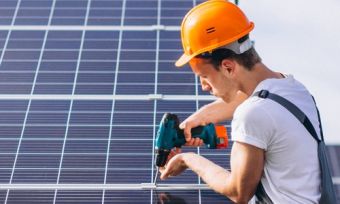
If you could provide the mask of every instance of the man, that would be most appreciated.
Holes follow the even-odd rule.
[[[263,200],[267,203],[317,203],[320,198],[320,171],[317,150],[317,143],[309,134],[303,125],[285,108],[272,100],[260,98],[252,95],[257,92],[264,89],[281,96],[298,106],[310,119],[316,131],[320,132],[316,108],[311,96],[304,86],[293,78],[271,70],[265,66],[252,45],[248,35],[254,26],[236,5],[222,0],[210,0],[195,7],[184,17],[181,28],[181,35],[184,54],[176,63],[176,67],[189,63],[194,73],[200,78],[202,89],[219,98],[215,102],[203,107],[184,121],[181,125],[184,130],[188,145],[202,145],[202,140],[191,138],[190,129],[196,126],[214,123],[233,118],[231,128],[231,137],[234,142],[231,154],[231,172],[225,169],[199,155],[192,153],[177,153],[168,162],[165,168],[161,170],[161,179],[165,179],[171,176],[176,176],[188,168],[196,173],[214,190],[228,197],[236,203],[248,203],[256,193],[257,200]]]

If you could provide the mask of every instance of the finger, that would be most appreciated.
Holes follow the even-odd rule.
[[[180,129],[184,129],[185,127],[186,121],[183,121],[179,126]]]
[[[182,152],[181,149],[182,148],[175,148],[175,153],[178,154]]]
[[[176,154],[181,153],[181,148],[178,148],[176,147],[172,149],[169,154],[168,159],[168,161],[170,157],[171,158],[176,155]]]
[[[172,160],[170,159],[176,155],[176,153],[172,150],[169,154],[167,158],[166,164],[170,161],[168,160]]]
[[[159,167],[159,172],[162,173],[165,171],[165,167]]]
[[[199,138],[195,138],[193,142],[193,145],[196,146],[200,146],[200,143],[201,139]]]
[[[186,145],[189,146],[193,146],[194,144],[195,139],[193,138],[190,139],[190,140],[186,142]]]
[[[203,146],[204,144],[203,140],[200,140],[200,142],[199,146]]]
[[[168,169],[165,169],[161,174],[160,179],[163,180],[167,179],[169,177],[169,173],[170,174]]]
[[[185,122],[181,123],[180,128],[184,130],[184,134],[186,141],[189,141],[192,137],[191,132],[191,128],[192,128],[188,123],[184,121]]]
[[[171,150],[168,157],[168,160],[173,157],[176,153],[175,150]]]

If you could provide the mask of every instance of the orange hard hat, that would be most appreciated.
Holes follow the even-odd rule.
[[[188,62],[194,57],[200,54],[208,51],[209,52],[217,48],[223,47],[228,49],[228,45],[233,44],[230,49],[234,51],[234,47],[239,47],[237,54],[242,53],[247,50],[252,46],[250,40],[247,41],[245,45],[238,44],[235,46],[234,42],[246,35],[254,28],[254,24],[248,20],[244,13],[234,4],[223,0],[209,0],[192,8],[186,15],[183,20],[181,26],[181,39],[184,53],[177,61],[175,65],[178,67],[182,66]]]

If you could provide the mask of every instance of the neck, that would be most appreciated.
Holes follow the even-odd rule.
[[[280,73],[276,72],[274,72],[267,67],[262,63],[257,63],[253,68],[251,71],[249,71],[243,68],[242,70],[243,74],[243,79],[241,80],[240,89],[241,90],[249,96],[251,95],[259,83],[266,79],[273,78],[283,78],[283,77]]]

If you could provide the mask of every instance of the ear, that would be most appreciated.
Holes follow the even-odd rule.
[[[235,65],[236,65],[234,61],[229,59],[224,59],[223,61],[222,59],[221,66],[221,70],[224,74],[225,76],[230,77],[234,75],[235,73]]]

